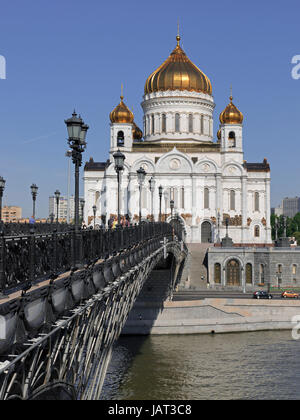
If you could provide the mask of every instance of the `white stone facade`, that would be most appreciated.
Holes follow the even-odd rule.
[[[154,178],[156,183],[153,195],[153,214],[155,220],[159,220],[159,199],[158,186],[163,186],[162,213],[170,217],[170,199],[175,201],[175,213],[181,218],[186,230],[187,242],[215,242],[225,236],[226,232],[224,221],[226,217],[230,218],[228,233],[236,244],[271,244],[270,207],[270,174],[268,162],[249,164],[244,161],[243,148],[243,124],[224,124],[220,126],[221,140],[213,141],[213,116],[214,104],[213,97],[207,94],[187,91],[164,91],[145,95],[142,104],[144,112],[144,140],[135,141],[132,137],[131,124],[111,123],[110,154],[108,163],[88,162],[85,167],[84,177],[85,211],[85,221],[91,225],[93,216],[93,205],[97,206],[97,221],[101,218],[107,222],[111,215],[117,215],[117,178],[114,166],[113,153],[119,149],[126,156],[121,185],[121,215],[128,215],[136,223],[139,212],[139,189],[136,170],[143,166],[147,174],[142,195],[142,218],[152,215],[149,181],[150,177]],[[124,143],[120,146],[117,142],[117,135],[121,130],[124,135]]]

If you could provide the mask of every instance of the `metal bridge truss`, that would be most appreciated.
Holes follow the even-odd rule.
[[[19,399],[62,399],[95,400],[99,399],[112,351],[113,345],[118,338],[127,319],[129,313],[144,283],[161,258],[166,257],[169,252],[173,254],[178,268],[186,256],[183,244],[170,237],[162,243],[159,239],[148,240],[144,245],[106,261],[95,263],[78,272],[72,273],[74,279],[83,280],[86,288],[94,293],[82,300],[74,307],[62,316],[55,318],[55,300],[48,297],[48,328],[31,339],[27,339],[20,347],[19,351],[14,350],[14,354],[9,354],[1,358],[0,369],[0,400]],[[49,318],[54,320],[49,324]],[[174,272],[177,276],[178,269]]]

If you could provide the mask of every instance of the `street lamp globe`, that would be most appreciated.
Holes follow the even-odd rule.
[[[4,190],[6,181],[5,180],[1,175],[0,178],[0,189],[3,191]]]
[[[118,171],[122,171],[124,168],[125,155],[118,149],[118,151],[113,154],[114,159],[115,163],[115,169],[118,173]]]
[[[137,171],[138,182],[140,186],[143,185],[146,175],[146,172],[145,171],[141,166]]]
[[[36,184],[32,184],[30,188],[31,188],[31,192],[33,197],[33,199],[35,199],[37,194],[38,188]]]
[[[149,188],[151,192],[154,192],[155,188],[156,181],[155,180],[152,176],[149,181]]]
[[[69,139],[70,140],[77,140],[77,141],[81,140],[81,131],[83,124],[82,118],[78,117],[74,109],[74,111],[72,115],[72,117],[64,121],[67,126],[67,128]]]

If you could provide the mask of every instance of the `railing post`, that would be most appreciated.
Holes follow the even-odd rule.
[[[6,280],[5,277],[5,241],[4,232],[1,227],[0,236],[0,299],[2,299],[6,297],[3,292],[4,292]]]
[[[33,282],[35,278],[35,232],[34,228],[32,228],[30,229],[29,246],[29,251],[30,255],[29,260],[29,282],[33,283]]]

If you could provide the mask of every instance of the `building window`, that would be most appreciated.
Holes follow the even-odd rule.
[[[220,263],[215,263],[214,270],[214,283],[219,284],[221,283],[221,267]]]
[[[189,132],[192,133],[193,133],[193,115],[191,114],[189,114]]]
[[[166,133],[166,115],[164,114],[162,114],[162,132],[165,133]]]
[[[119,131],[117,134],[117,146],[122,146],[120,147],[124,146],[124,133],[123,131]]]
[[[254,199],[254,207],[255,211],[259,211],[259,193],[257,192],[255,192]]]
[[[230,210],[235,210],[235,192],[236,191],[232,190],[230,192]]]
[[[204,188],[204,207],[205,209],[209,209],[209,190],[208,188]]]
[[[184,195],[184,188],[183,186],[180,190],[180,194],[181,204],[180,202],[181,206],[180,206],[183,210],[185,206]]]
[[[254,235],[255,237],[259,237],[260,235],[260,228],[257,224],[254,228]]]
[[[177,112],[175,115],[175,132],[179,132],[180,130],[180,116]]]
[[[151,134],[154,135],[155,131],[155,123],[154,116],[152,113],[151,118]]]
[[[297,266],[298,265],[294,264],[292,266],[292,274],[295,275],[297,274]]]
[[[204,134],[204,118],[202,114],[200,117],[200,130],[201,134]]]
[[[235,132],[231,131],[232,132],[229,132],[228,141],[228,145],[231,149],[232,148],[236,147],[236,141]]]
[[[278,264],[278,269],[277,271],[280,275],[282,272],[282,265],[280,264]]]
[[[143,209],[147,209],[148,208],[147,197],[148,199],[147,194],[147,189],[143,187],[142,186],[141,197],[141,205]]]
[[[248,284],[252,284],[252,265],[251,263],[247,263],[246,266],[246,283]]]
[[[262,264],[260,264],[260,283],[263,284],[265,283],[265,274],[264,265]]]

